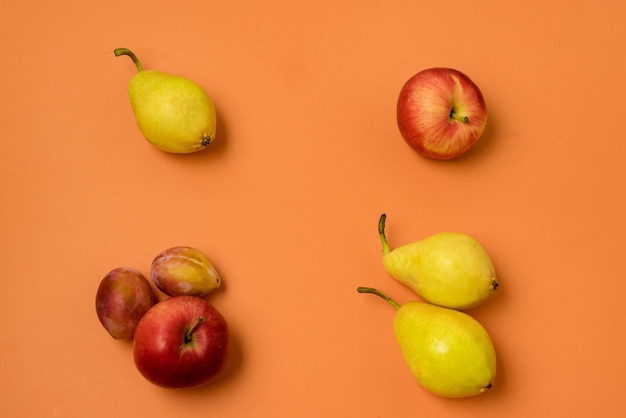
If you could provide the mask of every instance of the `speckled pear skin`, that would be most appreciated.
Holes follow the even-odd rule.
[[[388,274],[411,289],[426,301],[444,307],[463,310],[477,306],[492,295],[499,285],[492,260],[482,246],[473,238],[467,234],[452,232],[437,233],[422,240],[400,246],[392,250],[388,245],[384,232],[386,215],[383,214],[379,222],[379,231],[383,245],[382,259],[384,267]]]
[[[119,48],[114,51],[116,56],[129,55],[137,67],[138,71],[129,82],[128,91],[130,101],[138,127],[148,141],[161,150],[172,153],[192,153],[203,149],[214,140],[216,133],[216,112],[213,102],[201,86],[193,81],[186,78],[153,70],[144,70],[136,56],[126,48]]]
[[[419,301],[413,301],[400,305],[381,290],[369,287],[358,287],[357,292],[374,294],[385,300],[396,309],[393,324],[394,333],[404,359],[411,373],[421,386],[433,393],[442,397],[457,398],[475,396],[483,393],[494,385],[496,374],[496,353],[490,336],[484,327],[476,320],[464,312],[442,307]]]
[[[406,303],[399,308],[393,322],[394,332],[404,359],[415,379],[425,388],[431,392],[444,397],[465,397],[479,395],[493,386],[496,374],[496,354],[491,338],[483,326],[471,316],[459,311],[416,301]]]

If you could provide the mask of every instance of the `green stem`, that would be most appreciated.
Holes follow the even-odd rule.
[[[204,317],[200,317],[185,331],[184,338],[184,343],[189,344],[192,340],[192,335],[196,327],[202,323],[205,319]]]
[[[126,55],[130,57],[135,65],[136,65],[138,72],[144,71],[143,70],[142,66],[138,58],[133,52],[126,48],[118,48],[114,50],[114,54],[118,57],[122,55]]]
[[[469,123],[469,118],[466,116],[461,116],[456,113],[454,109],[452,109],[450,113],[450,118],[465,123]]]
[[[357,290],[360,293],[369,293],[374,294],[382,298],[392,305],[395,309],[399,309],[400,307],[401,306],[390,297],[383,292],[377,289],[368,287],[358,287]]]
[[[391,250],[385,235],[385,228],[386,214],[383,213],[380,217],[379,219],[378,226],[378,232],[381,240],[382,246],[382,250],[383,254],[388,254]]]

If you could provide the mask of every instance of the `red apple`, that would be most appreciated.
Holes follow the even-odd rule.
[[[139,271],[126,267],[120,267],[109,272],[101,281],[96,294],[96,313],[101,323],[113,338],[131,340],[138,323],[144,314],[152,307],[156,300],[149,283]]]
[[[135,331],[133,351],[135,365],[141,374],[148,380],[156,385],[168,388],[187,388],[199,386],[208,381],[222,370],[226,362],[229,338],[227,323],[215,307],[200,298],[192,296],[174,296],[155,304],[142,318]]]
[[[397,104],[397,121],[400,132],[405,141],[420,154],[435,159],[446,160],[461,156],[477,142],[483,133],[487,120],[487,110],[483,96],[477,85],[467,76],[458,70],[447,68],[430,68],[417,73],[406,82],[401,90]]]

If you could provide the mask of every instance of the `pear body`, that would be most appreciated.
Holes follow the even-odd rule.
[[[457,398],[479,395],[492,386],[496,375],[496,355],[490,336],[482,325],[472,317],[462,312],[416,301],[406,303],[399,308],[394,318],[394,332],[404,358],[413,376],[425,389],[440,396]]]
[[[190,153],[203,149],[214,139],[216,131],[216,112],[212,101],[203,89],[196,83],[188,79],[163,73],[155,70],[142,70],[132,77],[128,87],[128,91],[131,104],[139,129],[148,141],[161,150],[173,153]]]
[[[414,291],[428,302],[444,307],[456,309],[466,309],[476,306],[489,297],[498,286],[494,265],[486,252],[478,242],[466,234],[450,232],[442,232],[413,243],[408,244],[383,252],[383,264],[388,274]]]

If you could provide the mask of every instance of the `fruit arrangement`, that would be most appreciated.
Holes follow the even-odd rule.
[[[454,232],[442,232],[391,250],[385,234],[386,214],[382,214],[378,223],[378,232],[382,245],[382,260],[384,268],[391,277],[414,291],[424,301],[414,301],[400,305],[380,290],[367,287],[358,287],[357,292],[377,294],[397,309],[393,325],[398,344],[411,373],[424,388],[435,394],[445,397],[465,397],[481,394],[493,386],[496,373],[496,355],[491,338],[483,326],[462,310],[475,307],[490,297],[499,285],[492,260],[482,246],[473,238],[466,234]],[[478,86],[464,73],[452,68],[429,68],[415,74],[402,86],[397,103],[397,123],[401,135],[410,147],[423,156],[438,160],[450,160],[461,156],[470,150],[482,136],[487,122],[487,111],[484,98]]]
[[[382,255],[383,266],[390,276],[411,289],[425,301],[414,301],[400,305],[382,291],[367,287],[356,288],[359,293],[372,293],[386,300],[397,310],[393,324],[394,332],[405,361],[414,377],[425,389],[444,397],[465,397],[481,394],[493,386],[496,373],[496,356],[492,341],[484,327],[469,315],[459,310],[474,307],[486,300],[499,286],[491,259],[477,241],[465,234],[444,232],[391,250],[384,233],[386,214],[381,214],[378,225],[378,232],[383,246]]]
[[[493,264],[488,254],[474,238],[462,233],[444,232],[392,249],[385,234],[386,214],[379,218],[378,231],[382,246],[383,267],[389,275],[415,292],[422,300],[399,304],[380,290],[368,287],[359,287],[357,292],[376,294],[396,309],[393,326],[398,344],[411,373],[425,389],[443,397],[463,397],[481,394],[493,386],[496,373],[496,355],[491,338],[483,326],[463,310],[477,306],[491,296],[499,285]],[[150,383],[169,388],[187,388],[202,385],[221,372],[227,359],[229,335],[227,322],[217,309],[204,298],[221,285],[220,275],[207,257],[198,250],[190,247],[173,247],[160,252],[151,262],[150,277],[155,287],[168,297],[158,302],[149,282],[139,271],[128,267],[114,269],[103,278],[96,294],[96,311],[101,324],[114,339],[133,340],[133,359],[138,370]],[[401,136],[412,149],[426,157],[439,160],[454,159],[468,152],[481,137],[487,122],[487,110],[481,90],[466,74],[452,68],[429,68],[415,74],[402,86],[397,103],[397,124]],[[129,99],[139,129],[145,138],[158,149],[171,153],[191,153],[203,149],[214,140],[216,129],[216,113],[213,103],[202,87],[188,79],[152,70],[145,70],[136,55],[126,47],[114,50],[115,57],[125,55],[131,58],[137,69],[128,86]]]
[[[157,255],[152,262],[150,275],[154,285],[169,297],[158,301],[147,279],[136,269],[125,267],[114,269],[101,280],[96,296],[96,312],[101,323],[114,339],[133,340],[133,358],[138,371],[150,382],[166,388],[190,388],[200,386],[219,374],[223,370],[228,356],[229,332],[226,320],[216,308],[202,297],[220,287],[221,281],[216,269],[205,255],[197,249],[185,245],[166,249]]]

